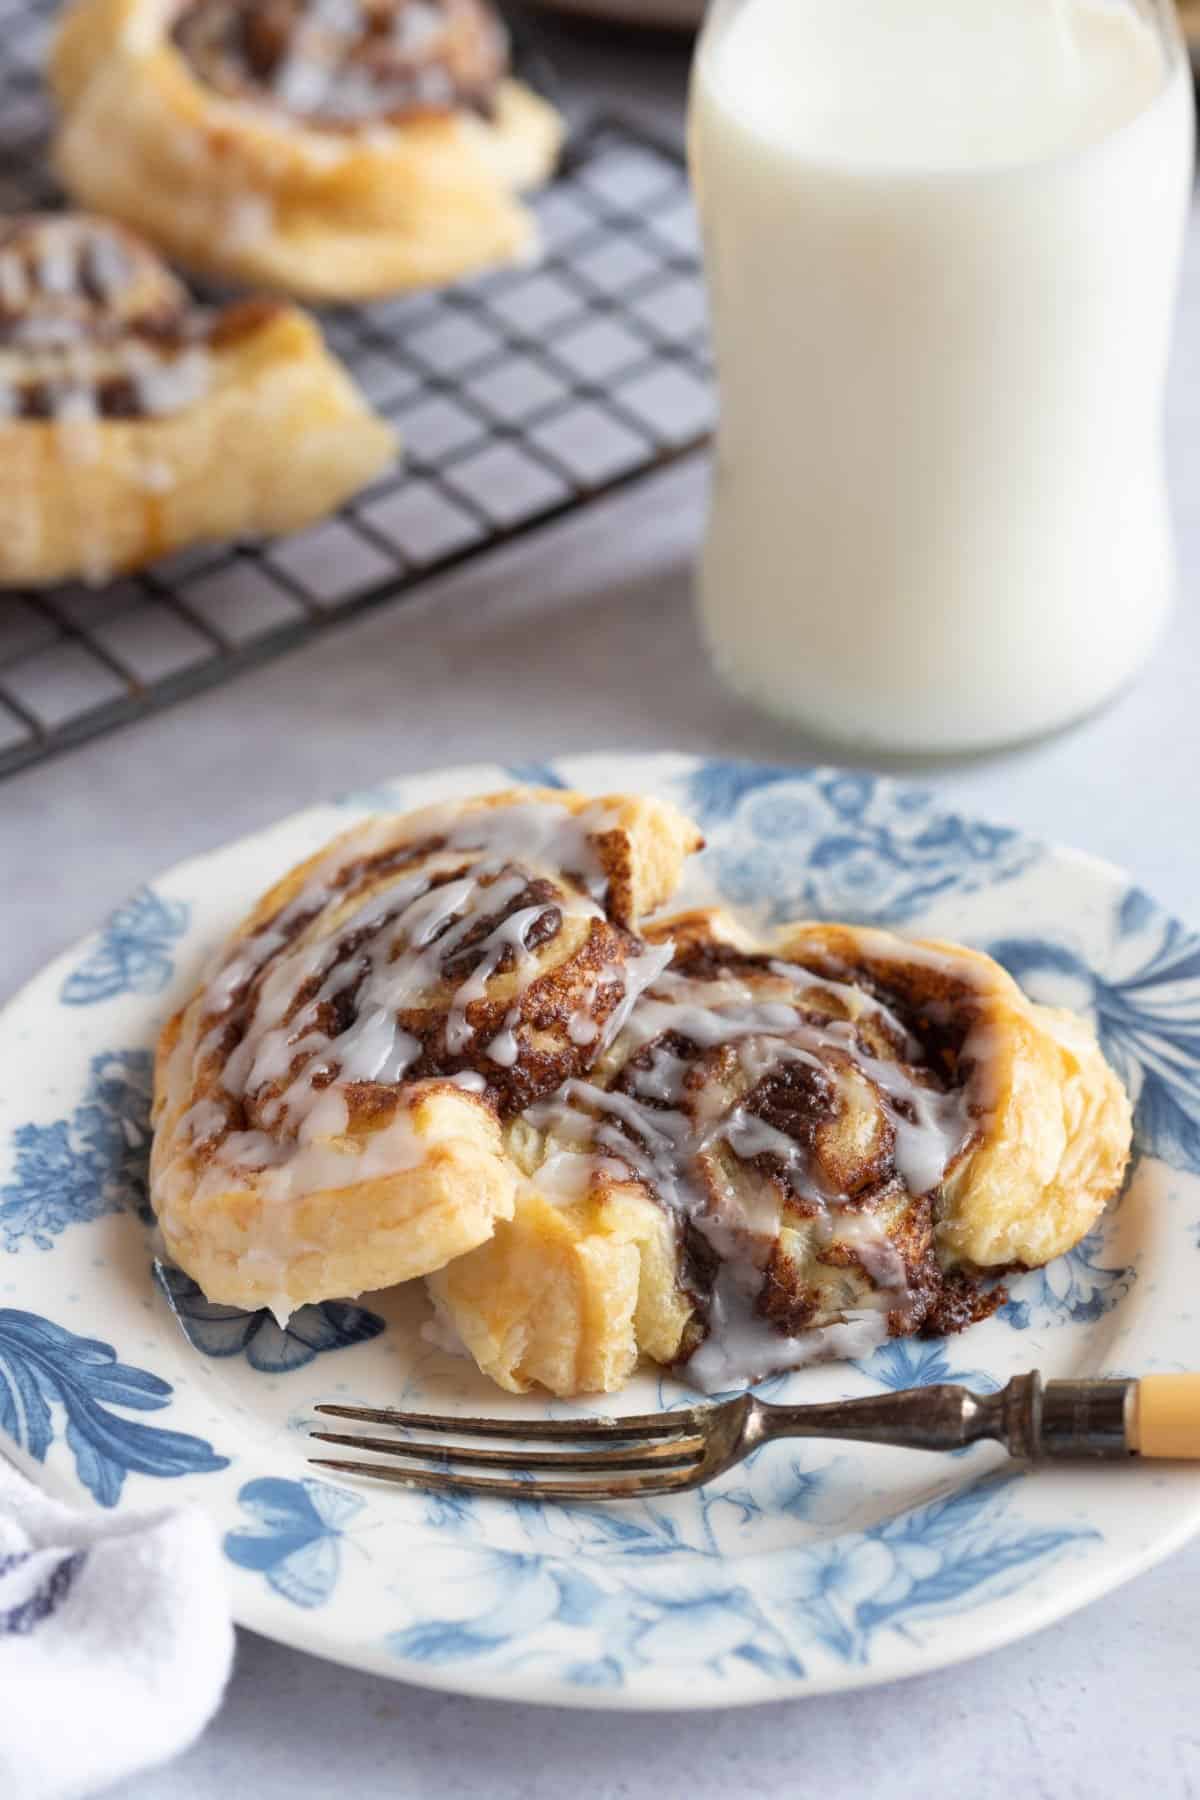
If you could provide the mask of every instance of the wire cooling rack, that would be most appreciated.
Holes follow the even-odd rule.
[[[402,464],[316,528],[268,543],[191,549],[102,590],[70,586],[43,592],[0,593],[0,777],[269,659],[366,608],[398,605],[431,575],[563,514],[697,448],[708,437],[714,401],[694,218],[679,155],[619,119],[601,119],[575,134],[559,178],[534,200],[545,256],[535,268],[498,272],[431,294],[323,312],[325,334],[376,407],[397,423],[406,447]],[[49,113],[42,85],[45,38],[57,0],[0,0],[0,209],[10,211],[59,203],[45,160]]]

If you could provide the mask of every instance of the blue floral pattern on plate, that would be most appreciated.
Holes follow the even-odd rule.
[[[23,1124],[12,1134],[15,1152],[13,1178],[0,1189],[0,1245],[9,1252],[28,1244],[46,1252],[55,1238],[73,1222],[87,1222],[131,1206],[147,1218],[147,1163],[149,1150],[152,1061],[149,1052],[132,1049],[93,1057],[83,1098],[70,1117],[47,1125]]]
[[[30,1311],[0,1308],[0,1428],[37,1461],[44,1461],[56,1435],[54,1422],[56,1409],[65,1414],[65,1441],[73,1456],[78,1478],[101,1506],[116,1506],[128,1472],[163,1478],[219,1470],[229,1462],[201,1438],[121,1417],[120,1411],[154,1411],[169,1405],[173,1387],[152,1372],[120,1363],[111,1344],[79,1336]]]
[[[568,785],[551,763],[531,761],[507,765],[507,772],[514,784],[538,788],[563,789]]]
[[[961,1366],[957,1360],[960,1355],[966,1360],[969,1356],[969,1344],[962,1346],[955,1340],[909,1339],[892,1339],[881,1346],[870,1359],[859,1365],[867,1378],[892,1391],[943,1383],[966,1385],[980,1392],[996,1391],[1001,1384],[984,1369]]]
[[[1137,1275],[1133,1266],[1105,1266],[1097,1260],[1104,1252],[1104,1231],[1098,1227],[1075,1247],[1040,1270],[1035,1270],[1009,1285],[1014,1295],[999,1312],[1018,1331],[1037,1326],[1095,1323],[1125,1297]]]
[[[529,1550],[469,1550],[471,1607],[442,1618],[426,1618],[389,1636],[388,1647],[402,1661],[441,1667],[504,1655],[554,1626],[577,1635],[579,1647],[561,1646],[569,1680],[586,1685],[623,1686],[641,1670],[663,1662],[720,1675],[730,1661],[746,1663],[768,1678],[804,1678],[814,1652],[864,1666],[884,1633],[910,1634],[918,1623],[1014,1592],[1060,1554],[1097,1536],[1089,1527],[1026,1528],[1007,1514],[1012,1477],[980,1479],[867,1528],[791,1549],[781,1568],[740,1567],[721,1551],[707,1517],[693,1537],[660,1507],[558,1509],[547,1526],[559,1540],[570,1539],[570,1552],[531,1548],[548,1529],[540,1508],[524,1508]],[[700,1513],[739,1502],[734,1494],[698,1496]]]
[[[94,947],[63,983],[60,996],[63,1005],[89,1006],[130,993],[149,997],[163,992],[173,972],[172,943],[188,929],[189,907],[181,901],[164,899],[149,887],[144,887],[112,914]]]
[[[825,769],[802,772],[737,764],[704,764],[687,782],[687,799],[709,836],[711,869],[724,899],[733,905],[754,906],[770,895],[769,918],[775,922],[811,916],[894,925],[909,920],[920,909],[950,892],[961,893],[1015,877],[1036,861],[1042,851],[1014,831],[934,810],[925,792],[870,775]]]
[[[1057,936],[996,940],[989,948],[1034,998],[1069,1005],[1092,1016],[1105,1053],[1134,1099],[1139,1148],[1181,1170],[1200,1171],[1200,938],[1168,915],[1140,889],[1129,889],[1114,908],[1105,972],[1096,971],[1079,951]]]
[[[469,1618],[428,1619],[389,1635],[388,1649],[406,1664],[439,1668],[503,1656],[515,1636],[564,1631],[577,1642],[561,1646],[565,1679],[575,1686],[622,1688],[633,1670],[663,1662],[721,1673],[731,1661],[743,1661],[768,1677],[802,1679],[806,1670],[764,1607],[734,1571],[717,1564],[685,1572],[676,1566],[625,1570],[618,1591],[603,1574],[564,1556],[492,1550],[470,1553],[470,1584],[481,1605]]]
[[[783,1578],[782,1594],[810,1635],[843,1661],[865,1663],[880,1632],[910,1632],[917,1623],[974,1605],[984,1593],[993,1599],[1018,1590],[1050,1559],[1097,1534],[1086,1528],[1026,1529],[1004,1518],[1011,1479],[1002,1478],[976,1482],[857,1534],[802,1553]]]
[[[301,1307],[291,1315],[286,1326],[280,1326],[267,1308],[251,1312],[208,1300],[194,1280],[174,1265],[155,1259],[154,1275],[189,1343],[207,1357],[222,1358],[244,1354],[249,1365],[262,1373],[281,1374],[304,1368],[322,1353],[372,1341],[385,1330],[385,1321],[377,1314],[352,1302],[330,1301]]]
[[[335,1588],[341,1564],[341,1542],[346,1525],[365,1505],[360,1496],[313,1479],[295,1480],[262,1477],[242,1486],[237,1499],[253,1523],[225,1534],[225,1556],[240,1567],[262,1574],[273,1591],[294,1605],[308,1609],[324,1605]]]
[[[1111,1586],[1200,1519],[1195,1486],[1165,1468],[1152,1481],[996,1480],[989,1446],[958,1462],[848,1446],[770,1446],[713,1488],[626,1507],[557,1507],[366,1487],[349,1489],[311,1478],[304,1435],[315,1400],[568,1416],[576,1409],[530,1397],[506,1401],[423,1339],[421,1297],[388,1299],[388,1326],[355,1301],[304,1309],[288,1325],[207,1302],[178,1270],[165,1275],[175,1319],[150,1303],[145,1242],[129,1216],[144,1209],[151,1045],[165,1009],[184,995],[169,966],[195,963],[272,879],[337,829],[337,809],[325,807],[172,873],[115,917],[101,941],[32,985],[9,1012],[10,1040],[27,1044],[0,1093],[0,1298],[18,1297],[21,1310],[0,1310],[0,1427],[75,1498],[144,1501],[147,1475],[166,1476],[219,1520],[242,1621],[378,1672],[494,1695],[620,1705],[706,1705],[841,1688],[933,1667],[1005,1640]],[[1189,1363],[1192,1354],[1200,1156],[1200,942],[1118,875],[939,807],[915,789],[862,774],[630,755],[407,776],[356,796],[356,804],[411,807],[521,780],[593,791],[655,790],[696,813],[711,845],[697,888],[736,907],[765,894],[771,917],[815,913],[862,919],[997,948],[1036,997],[1088,1009],[1138,1101],[1138,1191],[1068,1258],[1013,1283],[1006,1311],[960,1340],[889,1343],[861,1365],[814,1369],[767,1384],[769,1398],[827,1398],[956,1380],[984,1392],[1037,1360],[1048,1375]],[[691,1403],[666,1375],[641,1377],[621,1403],[636,1411]],[[56,1322],[77,1304],[91,1334],[80,1338]]]

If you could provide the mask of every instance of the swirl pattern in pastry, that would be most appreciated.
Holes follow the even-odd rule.
[[[295,117],[332,128],[402,120],[417,114],[470,106],[487,114],[507,69],[507,37],[496,14],[480,0],[295,0],[190,0],[175,20],[172,37],[201,82],[228,97],[278,107]]]
[[[518,1175],[502,1139],[505,1122],[587,1070],[670,955],[635,935],[638,915],[667,897],[698,834],[682,816],[657,803],[524,790],[358,826],[273,888],[234,937],[195,996],[164,1032],[158,1056],[151,1196],[169,1251],[214,1300],[286,1312],[307,1301],[382,1287],[428,1272],[479,1244],[512,1212]]]
[[[448,281],[478,269],[528,257],[536,246],[533,219],[516,194],[545,180],[554,165],[564,129],[555,109],[508,73],[507,37],[489,0],[73,0],[57,38],[50,77],[63,115],[55,155],[62,180],[78,202],[122,219],[188,266],[313,299],[355,299]]]
[[[696,914],[661,928],[675,940],[672,964],[647,986],[625,1025],[586,1079],[572,1079],[509,1127],[510,1147],[525,1171],[512,1215],[485,1245],[428,1278],[435,1306],[487,1374],[513,1392],[537,1383],[562,1396],[621,1387],[641,1355],[674,1366],[702,1390],[719,1391],[827,1356],[862,1356],[888,1336],[956,1330],[989,1312],[1002,1296],[995,1279],[1007,1269],[1040,1265],[1076,1244],[1121,1184],[1132,1136],[1128,1099],[1081,1020],[1031,1004],[991,959],[953,945],[910,942],[880,931],[802,924],[761,946],[719,915]]]
[[[248,301],[214,310],[198,308],[154,254],[122,227],[84,215],[23,215],[0,223],[0,585],[40,585],[78,576],[98,582],[198,540],[298,528],[322,516],[385,467],[395,454],[394,434],[365,405],[305,314],[274,301]]]

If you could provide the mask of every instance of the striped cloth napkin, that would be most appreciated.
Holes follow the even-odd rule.
[[[47,1498],[0,1457],[0,1795],[5,1800],[78,1800],[182,1750],[201,1732],[219,1704],[231,1664],[233,1636],[227,1592],[214,1531],[194,1508],[111,1516],[78,1513]]]

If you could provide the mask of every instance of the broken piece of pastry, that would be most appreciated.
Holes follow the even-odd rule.
[[[760,945],[719,914],[697,913],[660,927],[654,937],[675,939],[673,962],[650,983],[588,1078],[572,1078],[509,1127],[509,1143],[523,1170],[513,1213],[484,1245],[432,1275],[427,1284],[439,1313],[490,1377],[513,1392],[538,1384],[561,1396],[618,1389],[645,1355],[712,1393],[826,1356],[863,1356],[887,1337],[959,1329],[994,1308],[1002,1271],[1038,1266],[1076,1245],[1120,1186],[1132,1139],[1129,1101],[1086,1025],[1072,1015],[1032,1004],[992,959],[953,945],[908,941],[882,931],[801,924]]]
[[[63,118],[54,153],[61,178],[78,203],[117,216],[191,267],[312,299],[356,299],[434,284],[531,255],[536,243],[535,224],[517,194],[543,181],[554,167],[564,130],[557,111],[510,74],[506,31],[488,0],[198,0],[75,0],[60,28],[50,76]]]
[[[195,542],[296,529],[321,518],[387,466],[397,450],[393,433],[366,405],[306,314],[274,301],[249,301],[214,310],[198,308],[154,254],[120,226],[83,215],[19,216],[0,222],[0,586],[42,585],[76,577],[99,582]]]
[[[512,1211],[519,1177],[502,1136],[506,1123],[586,1073],[671,953],[636,936],[639,917],[668,898],[699,835],[668,805],[620,796],[596,800],[563,791],[517,790],[358,825],[274,886],[233,936],[192,998],[166,1027],[157,1055],[151,1197],[169,1253],[213,1300],[285,1314],[306,1302],[384,1287],[430,1272],[481,1244]]]

